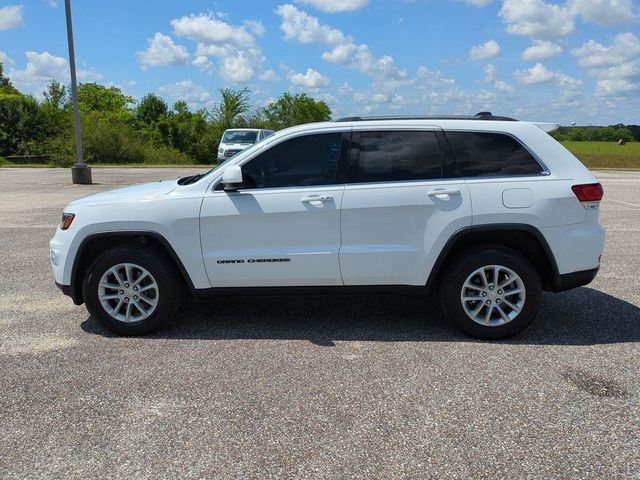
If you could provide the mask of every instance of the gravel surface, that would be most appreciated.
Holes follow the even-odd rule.
[[[126,184],[194,173],[192,169],[138,169],[94,168],[95,186],[72,186],[68,169],[0,169],[0,402],[0,478],[443,478],[587,478],[640,478],[640,281],[640,172],[596,172],[606,191],[600,212],[609,236],[600,274],[590,286],[559,294],[545,294],[541,312],[531,328],[512,340],[498,342],[477,342],[456,332],[443,318],[435,300],[390,296],[250,297],[223,298],[188,311],[162,332],[142,338],[118,338],[101,329],[89,316],[55,288],[48,261],[48,244],[65,203],[82,195]]]

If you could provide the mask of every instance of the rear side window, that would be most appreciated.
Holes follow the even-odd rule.
[[[455,158],[449,166],[449,176],[456,177],[507,176],[516,175],[534,175],[539,174],[543,171],[541,166],[523,146],[516,140],[508,135],[497,133],[473,132],[445,132]]]
[[[354,138],[355,144],[359,145],[358,154],[350,159],[349,183],[373,182],[387,182],[432,179],[441,178],[442,174],[443,155],[434,132],[407,131],[375,131],[355,133]]]
[[[324,185],[334,184],[342,137],[342,133],[330,133],[304,136],[288,140],[276,145],[253,159],[242,167],[243,176],[245,184],[244,188],[267,188]]]

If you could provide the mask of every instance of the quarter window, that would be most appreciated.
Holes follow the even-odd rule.
[[[456,177],[470,177],[520,175],[536,175],[542,172],[541,166],[519,142],[510,136],[498,133],[476,132],[445,132],[455,158],[449,166],[449,175]]]
[[[340,149],[342,133],[330,133],[298,137],[278,144],[253,159],[242,167],[245,188],[269,188],[303,186],[326,185],[335,183],[335,178]]]
[[[415,131],[375,131],[373,132],[362,132],[354,136],[355,143],[359,144],[358,154],[350,162],[349,181],[354,183],[369,182],[386,182],[433,179],[441,178],[443,157],[435,132]]]

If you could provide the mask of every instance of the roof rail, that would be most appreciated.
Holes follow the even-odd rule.
[[[376,116],[362,117],[358,116],[346,117],[335,120],[335,122],[345,122],[387,120],[486,120],[509,121],[518,121],[518,120],[510,117],[500,116],[495,116],[490,112],[480,112],[475,115],[440,115],[428,116],[416,115],[394,116]]]

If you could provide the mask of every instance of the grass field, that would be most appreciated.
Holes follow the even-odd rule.
[[[567,142],[560,142],[589,168],[629,168],[640,169],[640,142],[629,142],[624,145],[619,145],[615,142],[585,142],[565,141]]]

